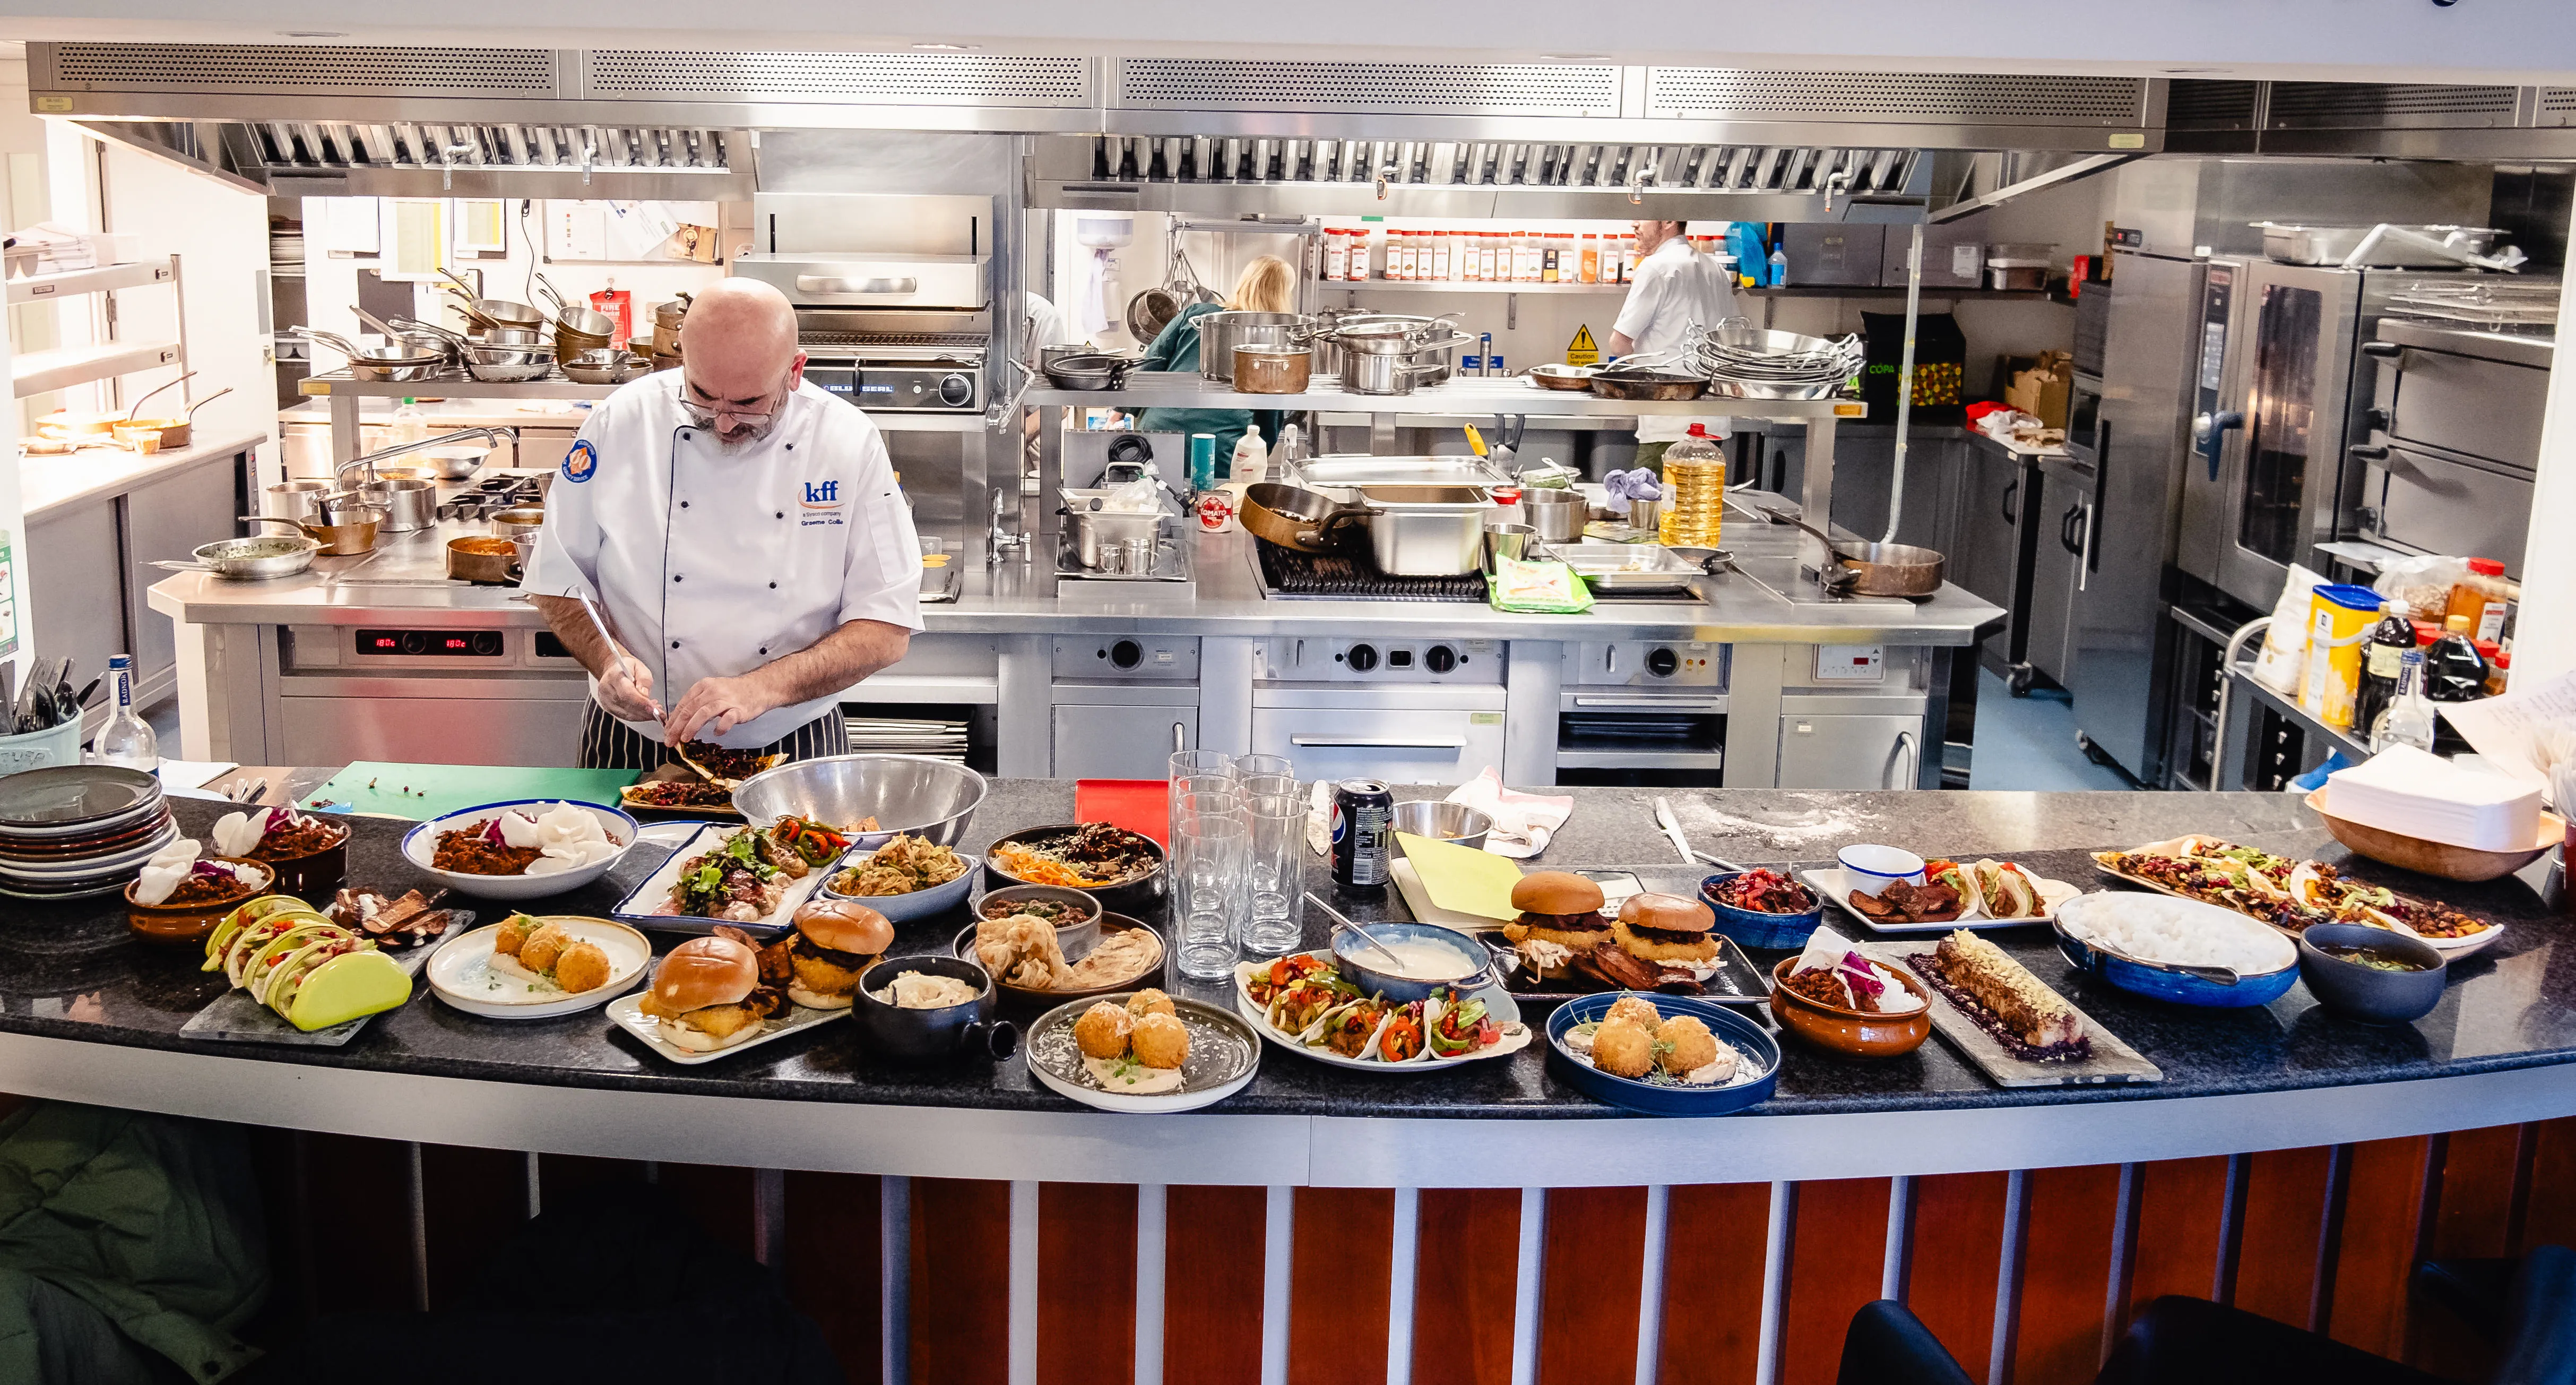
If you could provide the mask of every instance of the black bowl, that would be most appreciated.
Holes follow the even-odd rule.
[[[1018,1047],[1018,1027],[1010,1021],[992,1019],[999,998],[990,978],[980,965],[952,957],[926,954],[884,958],[863,972],[860,988],[853,1001],[853,1016],[869,1049],[901,1061],[926,1062],[961,1056],[987,1056],[996,1060],[1006,1058]],[[934,1009],[906,1009],[875,998],[877,993],[906,971],[953,977],[979,988],[975,1001]]]
[[[2313,925],[2302,934],[2298,950],[2300,972],[2311,993],[2331,1012],[2357,1023],[2373,1025],[2404,1025],[2431,1011],[2439,1002],[2447,982],[2447,960],[2439,949],[2419,939],[2369,925],[2332,923]],[[2372,948],[2423,964],[2424,969],[2411,972],[2388,971],[2329,956],[2319,949],[2324,946]]]
[[[1167,857],[1163,847],[1148,837],[1142,837],[1155,862],[1145,877],[1110,887],[1075,887],[1099,901],[1107,911],[1135,916],[1150,916],[1164,898]],[[1066,835],[1076,829],[1074,824],[1030,828],[998,837],[986,849],[982,865],[991,886],[1039,884],[1009,874],[994,863],[993,852],[1007,843],[1033,842]]]

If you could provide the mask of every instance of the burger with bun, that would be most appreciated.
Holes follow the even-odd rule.
[[[1524,875],[1511,890],[1510,904],[1522,912],[1502,929],[1507,939],[1519,949],[1535,974],[1550,978],[1564,976],[1576,960],[1588,954],[1612,935],[1613,922],[1600,912],[1605,899],[1601,886],[1584,876],[1562,871],[1538,871]]]
[[[863,973],[894,943],[891,923],[878,911],[854,900],[818,899],[803,904],[794,914],[794,928],[786,949],[790,973],[784,984],[787,997],[795,1004],[814,1009],[849,1009]]]
[[[1721,946],[1711,931],[1715,922],[1712,910],[1696,899],[1657,893],[1640,893],[1625,900],[1612,933],[1620,948],[1638,960],[1657,965],[1703,966],[1717,962]]]
[[[789,1001],[783,990],[762,984],[758,957],[753,948],[733,937],[705,936],[683,942],[663,958],[639,1007],[658,1020],[662,1038],[676,1046],[699,1052],[716,1051],[759,1035],[767,1018],[784,1011]]]

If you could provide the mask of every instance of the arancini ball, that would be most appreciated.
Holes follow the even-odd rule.
[[[1681,1015],[1665,1020],[1653,1035],[1662,1052],[1659,1060],[1665,1072],[1678,1076],[1705,1067],[1716,1060],[1718,1053],[1717,1041],[1704,1022],[1695,1016]]]
[[[1627,1018],[1603,1022],[1593,1034],[1593,1057],[1596,1068],[1614,1075],[1630,1078],[1643,1078],[1654,1066],[1654,1038],[1645,1028]]]
[[[1623,994],[1612,1005],[1603,1018],[1604,1023],[1615,1020],[1627,1020],[1651,1032],[1662,1022],[1662,1017],[1652,1001],[1640,995]]]
[[[1176,1007],[1170,997],[1160,989],[1148,987],[1132,994],[1126,1001],[1126,1008],[1130,1015],[1140,1018],[1148,1014],[1176,1016]]]
[[[1107,1001],[1100,1001],[1088,1008],[1073,1025],[1073,1036],[1077,1045],[1086,1056],[1103,1060],[1117,1059],[1127,1051],[1133,1023],[1127,1011]]]
[[[1132,1041],[1135,1058],[1146,1067],[1158,1069],[1178,1069],[1188,1057],[1190,1039],[1186,1025],[1175,1016],[1158,1012],[1145,1014],[1135,1020]]]

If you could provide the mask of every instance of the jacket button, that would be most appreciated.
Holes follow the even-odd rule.
[[[689,508],[689,502],[684,500],[680,502],[680,506],[683,510]]]
[[[780,511],[776,513],[776,517],[780,519],[784,518],[784,511]]]
[[[759,653],[765,656],[767,652],[766,647],[764,646],[759,648]]]
[[[778,585],[774,580],[768,584],[770,589],[776,589]]]
[[[676,583],[680,582],[683,578],[678,574],[674,574],[672,580]]]
[[[683,441],[688,441],[693,439],[693,434],[684,430],[680,436]]]
[[[674,640],[670,642],[673,649],[679,649],[682,643],[678,640]]]

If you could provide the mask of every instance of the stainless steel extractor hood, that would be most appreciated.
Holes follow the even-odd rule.
[[[2576,86],[2532,86],[2177,80],[2170,85],[2167,148],[2176,153],[2253,154],[2487,161],[2555,161],[2576,158]]]

